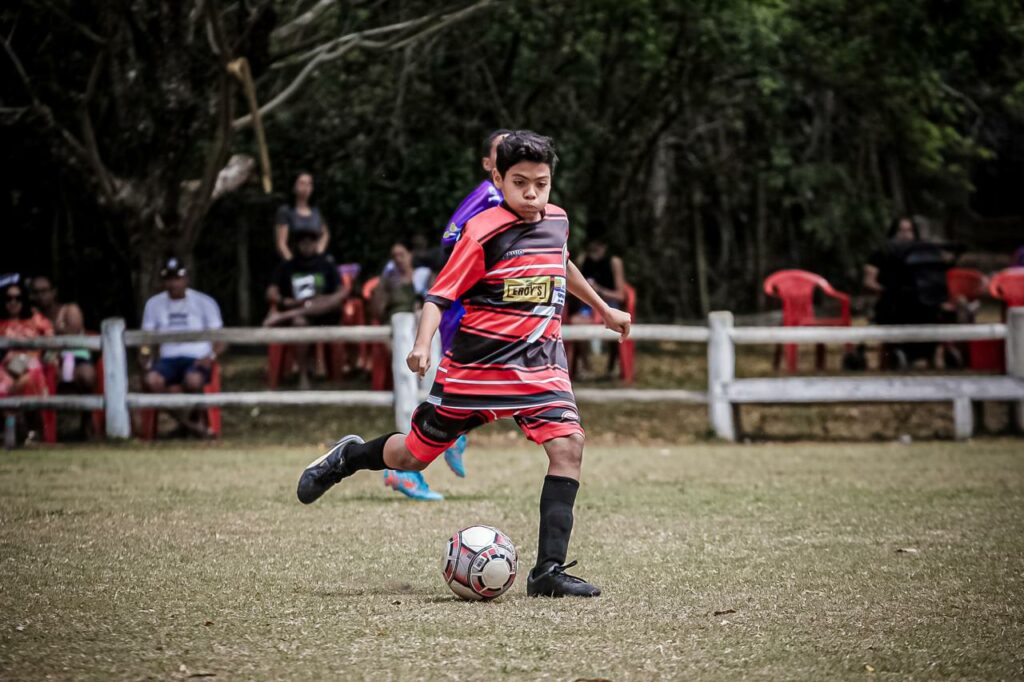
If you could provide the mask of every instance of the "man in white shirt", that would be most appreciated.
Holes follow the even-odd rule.
[[[142,325],[144,331],[201,331],[223,328],[219,306],[212,297],[188,287],[188,273],[180,259],[172,257],[165,262],[161,272],[165,291],[150,297],[145,306]],[[225,348],[225,343],[196,342],[166,343],[159,345],[159,358],[152,362],[146,347],[141,355],[146,371],[144,381],[146,389],[151,392],[201,392],[210,378],[212,366]],[[195,430],[196,424],[179,416],[179,421],[190,430]]]

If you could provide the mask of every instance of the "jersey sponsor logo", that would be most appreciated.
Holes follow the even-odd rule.
[[[561,413],[561,421],[579,422],[579,417],[577,413],[573,411],[568,410]]]
[[[566,290],[566,279],[562,277],[553,277],[553,291],[551,303],[556,306],[565,304]]]
[[[516,278],[504,279],[503,300],[507,302],[525,302],[544,303],[550,299],[552,291],[552,278],[548,276],[537,276],[539,277]]]

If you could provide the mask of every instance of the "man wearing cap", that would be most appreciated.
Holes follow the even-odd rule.
[[[183,263],[175,256],[166,260],[160,272],[165,291],[150,297],[145,306],[142,325],[144,331],[199,331],[223,328],[219,306],[212,297],[188,287],[188,273]],[[210,378],[212,366],[226,346],[221,342],[196,341],[179,343],[166,343],[159,345],[159,358],[152,362],[145,347],[141,357],[147,369],[144,380],[146,389],[151,392],[201,392]],[[191,431],[205,433],[205,427],[187,415],[175,415],[182,425]]]

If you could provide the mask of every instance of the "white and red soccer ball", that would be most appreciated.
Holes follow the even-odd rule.
[[[496,598],[508,590],[515,581],[518,565],[517,552],[511,540],[501,531],[491,527],[478,525],[465,528],[455,533],[448,541],[444,557],[443,572],[445,581],[456,595],[466,600],[484,600]]]

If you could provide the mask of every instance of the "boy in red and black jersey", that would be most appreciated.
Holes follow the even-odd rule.
[[[410,434],[389,434],[365,443],[357,436],[347,436],[303,472],[298,488],[299,501],[310,503],[343,478],[361,469],[422,470],[463,433],[499,418],[514,418],[528,438],[544,446],[550,461],[540,499],[540,525],[537,563],[528,578],[527,591],[532,596],[598,596],[598,587],[565,573],[567,551],[573,523],[573,507],[579,484],[584,437],[571,386],[559,328],[567,291],[598,311],[608,327],[628,338],[630,315],[609,307],[591,287],[567,256],[568,218],[563,210],[548,203],[556,156],[550,139],[526,130],[509,134],[499,146],[494,181],[505,202],[474,217],[467,224],[450,258],[426,298],[415,344],[406,364],[422,376],[429,366],[430,344],[445,309],[458,299],[466,309],[451,346],[440,364],[429,398],[414,412]]]

